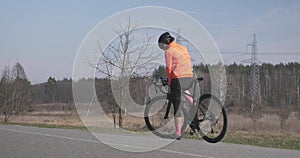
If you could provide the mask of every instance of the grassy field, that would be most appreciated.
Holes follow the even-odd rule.
[[[299,135],[293,135],[295,136],[289,135],[266,135],[268,134],[262,135],[260,134],[250,133],[238,131],[228,131],[227,135],[223,141],[225,142],[239,144],[253,145],[258,146],[275,148],[288,149],[296,150],[300,150],[300,139]]]
[[[274,114],[266,114],[255,123],[249,118],[248,118],[236,113],[228,113],[228,130],[225,138],[221,141],[231,143],[252,145],[266,147],[297,150],[300,150],[300,120],[295,117],[293,113],[289,116],[284,125],[281,129],[279,118]],[[86,130],[86,128],[75,110],[67,111],[58,110],[54,108],[53,110],[40,109],[37,111],[32,112],[25,115],[12,117],[8,123],[1,123],[4,124],[15,124],[29,126],[34,126],[48,128],[60,128],[75,129]],[[147,130],[143,118],[137,117],[126,116],[124,119],[124,126],[129,129],[133,131],[139,131],[143,134],[143,131]],[[108,122],[102,122],[98,120],[94,123],[99,129],[107,131],[114,130],[112,126],[108,126]],[[188,139],[200,139],[202,138],[191,137],[186,134],[184,137]],[[1,115],[0,119],[3,120]],[[112,120],[112,116],[110,119]]]

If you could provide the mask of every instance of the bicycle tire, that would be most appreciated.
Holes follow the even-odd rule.
[[[208,132],[204,132],[203,129],[202,130],[200,126],[199,129],[200,129],[199,132],[200,136],[206,141],[210,143],[216,143],[222,140],[224,137],[226,133],[227,129],[227,114],[225,109],[220,101],[217,97],[210,94],[205,94],[201,96],[199,100],[198,109],[197,113],[199,113],[200,112],[199,109],[203,111],[200,111],[205,115],[208,113],[206,112],[202,112],[205,110],[203,106],[203,102],[207,100],[212,100],[216,103],[218,108],[220,108],[222,114],[222,118],[221,118],[223,125],[222,123],[221,131],[215,136],[209,136],[208,134],[214,133],[213,132],[212,127],[210,130],[212,131]],[[218,118],[216,122],[218,123],[220,122],[218,122],[220,118]],[[205,116],[204,117],[208,118],[209,118],[209,116]],[[203,120],[202,121],[203,123]]]
[[[161,117],[157,118],[157,120],[152,120],[149,115],[151,112],[151,108],[155,108],[155,104],[156,104],[160,105],[162,103],[165,104],[167,104],[168,103],[166,97],[167,99],[167,95],[162,95],[164,96],[158,96],[152,99],[146,106],[144,113],[144,118],[147,128],[154,134],[162,138],[175,139],[178,137],[174,134],[175,130],[171,132],[167,133],[163,133],[156,125],[154,125],[155,123],[160,122],[160,123],[164,121],[163,118],[164,120],[163,116],[165,111],[164,110],[166,105],[161,105],[161,106],[162,112],[159,112],[162,114]],[[182,134],[184,132],[187,126],[187,122],[185,118],[186,118],[187,114],[186,112],[183,112],[183,124],[181,130]],[[169,116],[173,116],[173,112],[170,112]],[[174,121],[169,122],[170,124],[174,124]],[[160,102],[162,102],[161,103],[157,103]],[[172,106],[171,109],[173,109]],[[157,113],[159,113],[158,111]]]

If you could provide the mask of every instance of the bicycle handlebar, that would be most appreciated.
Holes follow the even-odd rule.
[[[152,82],[155,86],[155,90],[157,91],[156,87],[157,89],[158,87],[160,91],[164,94],[168,94],[169,92],[167,88],[168,88],[168,85],[167,78],[160,77],[160,81],[152,81]],[[166,89],[163,89],[164,88]]]
[[[167,86],[168,84],[168,78],[166,78],[160,77],[160,80],[163,86]]]

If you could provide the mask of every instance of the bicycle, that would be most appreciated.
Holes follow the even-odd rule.
[[[188,94],[185,90],[183,93],[185,97],[188,96],[192,97],[193,101],[192,104],[188,104],[186,99],[184,100],[182,99],[179,109],[181,109],[183,113],[183,123],[181,129],[182,133],[188,128],[187,125],[189,125],[190,129],[189,135],[193,135],[196,133],[206,141],[212,143],[216,143],[222,140],[225,135],[227,128],[227,116],[226,111],[221,102],[218,98],[210,94],[204,94],[199,97],[194,96],[198,85],[203,79],[202,77],[193,79],[193,94]],[[144,118],[146,125],[151,132],[156,135],[163,138],[167,138],[176,139],[177,137],[174,133],[175,129],[174,124],[174,119],[169,117],[169,114],[172,110],[171,105],[169,92],[166,79],[161,78],[160,82],[153,82],[155,86],[159,88],[163,95],[155,97],[147,102],[146,107],[144,113]]]

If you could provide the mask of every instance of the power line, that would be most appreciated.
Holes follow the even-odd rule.
[[[249,54],[248,53],[244,53],[242,54],[236,55],[223,58],[223,60],[227,60],[233,58],[244,56]]]
[[[300,25],[300,22],[297,22],[293,23],[275,23],[271,24],[273,23],[265,24],[249,25],[239,25],[223,26],[206,26],[207,29],[238,29],[253,28],[264,27],[268,27],[273,26],[271,27],[278,26],[287,26]]]
[[[299,55],[300,53],[300,52],[288,52],[284,53],[284,52],[281,53],[277,52],[279,53],[275,53],[269,52],[271,53],[267,52],[263,52],[261,53],[257,53],[255,54],[262,55]],[[246,52],[248,53],[236,51],[235,53],[234,51],[232,52],[222,51],[221,54],[244,54],[244,55],[246,54],[250,55],[248,54],[252,54],[250,53]]]
[[[237,52],[231,51],[222,51],[221,54],[232,54],[245,53],[243,52],[235,51]]]
[[[300,52],[298,53],[258,53],[256,54],[267,55],[296,55],[300,54]]]

